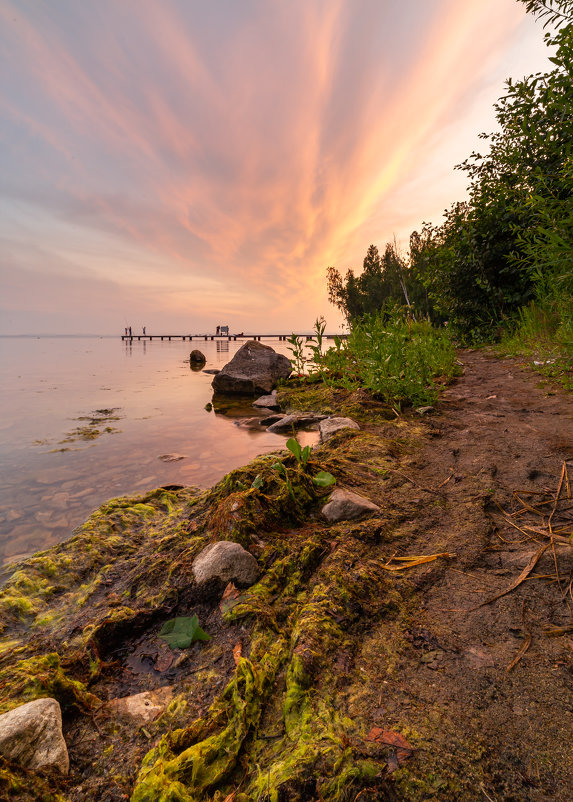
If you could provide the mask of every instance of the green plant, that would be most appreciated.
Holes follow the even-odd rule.
[[[326,328],[326,322],[323,316],[317,318],[314,324],[314,330],[316,338],[316,345],[310,342],[307,346],[312,355],[310,361],[314,372],[322,373],[324,368],[323,354],[322,349],[324,337],[324,333]]]
[[[426,320],[416,321],[397,307],[388,305],[382,312],[365,316],[353,326],[352,332],[346,341],[336,337],[335,345],[319,355],[322,380],[329,385],[352,389],[358,386],[364,387],[393,406],[432,404],[437,397],[436,378],[450,378],[454,374],[455,352],[448,329],[434,327]]]
[[[278,474],[283,476],[289,493],[294,502],[296,503],[296,499],[291,481],[290,480],[287,470],[283,463],[277,460],[272,466],[273,470],[275,470]]]
[[[184,649],[191,645],[192,641],[210,641],[210,636],[200,627],[198,617],[194,615],[191,617],[179,617],[166,621],[158,635],[158,637],[164,640],[172,648]]]
[[[288,345],[287,348],[294,355],[290,359],[293,370],[300,376],[304,374],[305,360],[302,338],[293,333],[287,340]]]
[[[312,451],[311,446],[301,447],[296,438],[293,437],[288,440],[286,444],[287,447],[295,457],[298,469],[305,471]],[[335,483],[335,477],[331,474],[321,470],[312,480],[317,486],[326,487]],[[285,466],[282,463],[275,463],[274,469],[280,464],[290,491],[292,490],[292,486],[289,481]]]
[[[336,482],[335,477],[331,474],[322,470],[314,476],[312,480],[314,484],[320,487],[326,487],[330,486]]]
[[[299,465],[303,467],[307,465],[311,452],[311,447],[307,445],[303,449],[295,438],[290,438],[286,444],[287,449],[294,455]]]

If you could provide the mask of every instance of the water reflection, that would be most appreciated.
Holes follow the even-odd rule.
[[[250,399],[213,398],[210,373],[189,370],[189,342],[125,341],[123,346],[117,339],[15,338],[1,342],[0,387],[2,409],[0,459],[0,566],[65,539],[97,506],[113,496],[142,493],[155,487],[168,484],[211,486],[230,470],[260,454],[285,447],[285,437],[267,432],[264,427],[235,425],[241,419],[258,417]],[[68,433],[86,425],[80,418],[92,417],[95,411],[121,408],[121,418],[109,427],[96,425],[100,433],[93,438],[64,442]],[[221,340],[201,342],[207,369],[221,368],[243,343]],[[300,434],[301,443],[316,442],[315,432]],[[159,460],[160,455],[177,454],[184,458],[171,462]],[[284,354],[284,344],[268,343]],[[206,408],[213,401],[214,412]]]

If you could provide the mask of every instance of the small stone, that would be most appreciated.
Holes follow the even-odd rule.
[[[372,514],[380,511],[381,508],[368,499],[351,491],[340,488],[338,488],[331,495],[328,502],[322,509],[322,513],[327,520],[332,523],[344,520],[353,520],[361,517],[367,514]]]
[[[434,407],[432,406],[423,406],[416,408],[416,412],[422,416],[430,413],[434,411]]]
[[[325,416],[321,415],[305,413],[293,413],[284,416],[278,421],[272,424],[268,427],[267,431],[274,433],[283,433],[302,428],[311,426],[324,420]]]
[[[280,407],[277,402],[277,395],[276,390],[269,395],[263,395],[253,402],[253,406],[259,408],[264,408],[268,409],[272,411],[278,411]]]
[[[56,768],[65,775],[69,770],[69,757],[62,731],[61,709],[59,703],[54,698],[42,698],[24,704],[0,716],[0,754],[6,758],[32,770],[49,767]]]
[[[495,662],[490,652],[481,646],[475,645],[476,646],[471,646],[464,650],[463,655],[474,668],[491,668],[495,666]]]
[[[269,426],[281,420],[285,415],[281,413],[273,413],[269,415],[261,418],[260,421],[261,425],[265,426]]]
[[[109,701],[104,705],[103,710],[114,715],[124,716],[144,722],[154,721],[164,710],[173,697],[173,690],[171,686],[166,686],[153,691],[148,691],[126,697],[113,699]]]
[[[360,427],[358,423],[351,418],[343,417],[329,417],[320,422],[319,427],[321,442],[323,442],[327,440],[340,430],[347,428],[358,430]]]
[[[261,417],[251,417],[249,418],[240,418],[234,421],[234,423],[236,426],[250,430],[256,430],[261,431],[262,427]]]
[[[444,655],[444,651],[439,649],[434,649],[436,650],[431,650],[427,652],[421,657],[420,662],[424,664],[430,664],[440,658]]]
[[[198,555],[194,562],[192,569],[196,583],[202,585],[213,580],[219,580],[225,583],[232,582],[240,586],[250,586],[259,578],[259,567],[255,558],[239,544],[231,541],[219,541],[208,546]]]
[[[170,462],[179,461],[185,459],[186,457],[185,455],[177,454],[165,454],[159,456],[158,459],[164,462]]]

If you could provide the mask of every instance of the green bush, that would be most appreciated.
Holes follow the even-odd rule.
[[[316,372],[327,384],[348,388],[363,387],[371,391],[374,395],[393,406],[433,404],[437,397],[437,379],[451,377],[455,369],[455,351],[447,328],[433,328],[427,321],[419,322],[414,321],[396,311],[390,315],[386,309],[384,313],[365,315],[353,328],[347,340],[337,339],[335,345],[320,356],[315,352],[313,359]]]

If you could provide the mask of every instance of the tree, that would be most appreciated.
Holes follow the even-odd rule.
[[[545,19],[545,25],[551,25],[560,26],[566,24],[572,20],[573,16],[573,0],[518,0],[525,5],[528,12],[538,16],[542,19]]]

